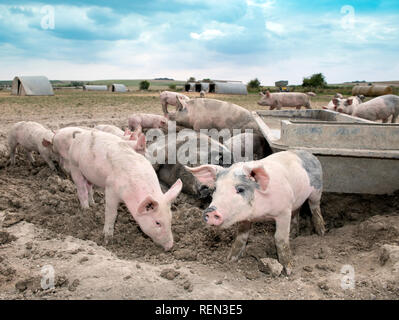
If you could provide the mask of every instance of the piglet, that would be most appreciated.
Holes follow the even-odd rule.
[[[173,245],[173,237],[171,229],[171,223],[172,217],[170,207],[172,202],[181,191],[182,183],[180,179],[164,194],[161,190],[157,176],[150,162],[143,156],[132,150],[128,142],[109,134],[96,131],[76,133],[69,151],[71,174],[72,178],[76,185],[79,200],[83,209],[89,207],[87,184],[89,183],[105,189],[105,215],[104,234],[106,243],[113,235],[115,222],[119,203],[124,202],[132,215],[142,230],[146,234],[156,243],[160,245],[166,250],[170,250]]]
[[[128,124],[130,129],[133,130],[137,129],[139,126],[144,129],[155,128],[165,128],[167,127],[168,119],[160,115],[152,114],[139,113],[137,114],[133,114],[129,116],[128,120]]]
[[[279,260],[289,275],[291,271],[291,254],[289,243],[291,217],[299,215],[299,211],[303,203],[308,199],[314,225],[317,233],[322,236],[325,231],[324,222],[320,208],[320,200],[322,193],[322,168],[318,159],[307,151],[295,150],[275,153],[261,160],[249,162],[243,162],[237,163],[226,169],[216,165],[205,165],[194,168],[188,168],[202,184],[215,189],[212,202],[204,212],[204,218],[208,225],[224,228],[228,228],[239,222],[238,234],[228,258],[234,261],[244,252],[252,222],[274,220],[276,224],[275,242]]]
[[[167,117],[168,115],[168,105],[172,105],[176,107],[178,107],[177,101],[177,97],[178,97],[183,100],[187,100],[187,102],[190,98],[183,94],[175,92],[167,91],[164,91],[160,92],[160,99],[164,116]]]
[[[42,145],[42,140],[45,139],[52,141],[54,134],[51,130],[47,129],[39,123],[28,121],[29,122],[22,121],[13,125],[9,132],[8,137],[8,142],[10,149],[10,160],[12,165],[16,164],[15,163],[15,154],[17,146],[21,145],[24,149],[30,162],[33,163],[34,159],[32,153],[32,151],[38,152],[52,170],[56,170],[56,169],[52,160],[55,156],[52,151]]]

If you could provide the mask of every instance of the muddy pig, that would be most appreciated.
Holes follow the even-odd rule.
[[[360,104],[356,105],[352,103],[348,103],[347,105],[340,105],[337,109],[337,111],[357,117],[373,121],[380,120],[384,123],[388,122],[388,118],[392,116],[391,122],[395,123],[397,118],[399,114],[399,96],[390,94],[381,96]]]
[[[183,100],[189,100],[190,98],[183,94],[181,94],[176,92],[166,91],[162,91],[164,92],[160,92],[160,99],[162,107],[163,112],[165,117],[167,117],[168,112],[167,109],[168,105],[172,105],[176,107],[177,107],[177,103],[176,98],[179,97]]]
[[[223,166],[230,166],[232,158],[231,151],[217,141],[204,134],[187,129],[183,129],[175,138],[173,135],[166,135],[163,139],[159,139],[155,142],[149,145],[146,152],[146,156],[150,161],[157,172],[160,180],[168,185],[172,185],[179,177],[183,183],[183,192],[203,198],[209,196],[210,189],[206,186],[200,185],[191,172],[185,170],[185,164],[192,166],[197,166],[201,164],[219,164]],[[171,150],[175,151],[177,158],[169,158],[169,154]]]
[[[8,137],[8,142],[10,149],[10,160],[12,165],[16,164],[15,163],[15,154],[17,146],[21,145],[24,149],[30,162],[33,163],[34,159],[32,153],[32,151],[38,152],[52,170],[56,170],[52,159],[57,159],[53,152],[49,149],[42,145],[42,140],[45,139],[52,140],[54,134],[51,130],[47,129],[39,123],[28,121],[29,122],[22,121],[13,125],[9,132]]]
[[[267,90],[266,93],[260,92],[261,98],[258,102],[258,105],[265,106],[270,106],[270,110],[277,108],[277,110],[281,110],[282,107],[295,107],[300,110],[303,105],[307,109],[311,109],[309,95],[304,93],[288,92],[271,93]]]
[[[289,275],[291,271],[291,253],[289,245],[289,240],[291,217],[298,216],[300,208],[304,202],[308,200],[314,225],[317,233],[322,236],[325,231],[324,222],[320,208],[320,200],[322,193],[322,167],[317,158],[307,151],[295,150],[275,153],[261,160],[249,162],[243,162],[237,163],[226,169],[216,165],[205,165],[194,168],[188,168],[200,182],[216,188],[210,205],[204,212],[204,218],[207,224],[226,229],[239,221],[238,234],[228,258],[234,261],[244,252],[252,222],[271,220],[276,222],[275,242],[279,260]]]
[[[152,240],[166,250],[170,250],[173,245],[173,237],[171,229],[171,223],[172,217],[170,207],[172,202],[180,193],[182,186],[181,180],[177,180],[175,184],[164,194],[162,193],[157,176],[150,162],[143,156],[132,150],[128,142],[109,134],[97,131],[76,133],[69,151],[72,178],[76,185],[79,199],[82,208],[89,208],[89,203],[87,185],[89,183],[105,189],[105,214],[104,235],[106,243],[113,235],[115,222],[119,203],[124,202],[143,232],[149,236]]]
[[[242,133],[232,137],[223,143],[224,145],[232,151],[233,157],[234,162],[245,161],[249,161],[262,159],[271,154],[272,152],[266,140],[262,135],[251,133]]]

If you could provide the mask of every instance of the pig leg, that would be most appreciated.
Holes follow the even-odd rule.
[[[35,161],[33,156],[32,151],[26,150],[25,149],[25,153],[28,159],[31,164],[34,164]]]
[[[398,116],[398,114],[393,114],[392,116],[391,123],[396,123],[396,120]]]
[[[93,189],[93,185],[88,181],[87,182],[88,197],[89,205],[94,205],[95,203],[93,195],[94,195]]]
[[[118,196],[109,188],[105,188],[105,222],[103,231],[104,235],[104,240],[107,245],[111,239],[112,239],[114,230],[114,226],[117,215],[117,209],[120,201]]]
[[[321,213],[320,204],[321,195],[321,191],[319,190],[315,190],[310,196],[308,200],[308,201],[312,216],[312,221],[315,228],[317,234],[321,236],[323,236],[325,232],[325,223]]]
[[[82,208],[84,209],[88,209],[89,207],[88,193],[87,186],[87,181],[81,173],[79,169],[75,167],[71,167],[71,173],[72,179],[74,182],[77,188],[78,197]]]
[[[15,163],[16,149],[18,144],[13,141],[9,141],[10,151],[10,161],[11,165],[15,165]]]
[[[298,209],[292,212],[291,224],[290,237],[292,238],[296,238],[299,234],[299,213],[300,209]]]
[[[279,262],[283,265],[287,275],[290,275],[292,267],[291,262],[291,252],[289,244],[290,226],[291,218],[291,214],[292,214],[291,210],[286,210],[276,217],[275,221],[276,221],[275,243],[277,251],[278,257]]]
[[[303,106],[307,109],[311,109],[310,103],[308,102]]]
[[[233,244],[230,252],[228,258],[229,261],[237,261],[244,251],[246,246],[251,226],[251,222],[245,221],[239,224],[236,238]]]
[[[382,123],[387,123],[388,122],[388,118],[384,119],[382,119]]]

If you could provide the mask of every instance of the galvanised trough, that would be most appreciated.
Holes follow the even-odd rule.
[[[282,110],[272,111],[268,110],[254,111],[252,114],[273,152],[295,149],[307,150],[317,156],[323,166],[324,192],[375,194],[391,194],[399,189],[399,124],[384,124],[370,121],[327,110],[314,110]]]

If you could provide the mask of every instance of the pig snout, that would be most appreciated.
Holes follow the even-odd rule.
[[[341,113],[343,113],[343,111],[344,111],[342,107],[338,107],[340,108],[337,108],[337,111]]]
[[[163,246],[164,250],[166,251],[170,251],[172,248],[174,244],[173,239],[172,240]]]
[[[211,206],[204,210],[203,214],[204,220],[210,225],[220,226],[223,222],[223,217],[217,210],[215,206]]]

